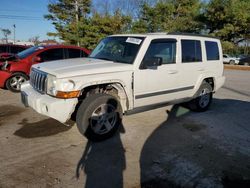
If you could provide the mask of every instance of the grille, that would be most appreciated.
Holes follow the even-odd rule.
[[[46,89],[47,74],[46,73],[33,68],[32,69],[30,75],[30,83],[33,88],[37,91],[43,94],[45,94],[46,90]]]

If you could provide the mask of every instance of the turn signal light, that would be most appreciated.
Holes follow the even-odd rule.
[[[68,91],[70,92],[57,91],[56,97],[59,98],[63,99],[76,98],[80,96],[80,91]]]

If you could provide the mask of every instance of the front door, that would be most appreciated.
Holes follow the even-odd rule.
[[[178,95],[179,85],[178,81],[179,73],[177,68],[176,59],[176,50],[177,52],[176,43],[177,43],[175,39],[156,39],[151,41],[151,43],[143,59],[139,69],[134,72],[134,107],[137,107],[160,103],[180,98]],[[155,65],[149,61],[160,62],[161,65]]]

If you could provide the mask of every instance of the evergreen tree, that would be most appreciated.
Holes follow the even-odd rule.
[[[80,31],[85,33],[83,35],[82,33],[81,43],[84,47],[85,46],[90,49],[93,49],[99,41],[100,40],[105,37],[109,35],[121,33],[125,33],[127,31],[130,24],[131,20],[130,16],[126,16],[122,15],[121,11],[117,9],[113,15],[107,13],[104,15],[102,15],[96,12],[93,15],[89,20],[88,24],[80,26]]]
[[[140,19],[133,24],[133,31],[136,32],[145,32],[143,31],[150,32],[199,32],[201,28],[201,24],[198,19],[200,14],[201,7],[202,3],[198,0],[162,0],[157,2],[154,6],[150,6],[148,3],[144,3],[141,8],[141,14]]]
[[[220,38],[225,41],[237,42],[237,39],[242,38],[246,38],[250,33],[250,1],[248,0],[211,0],[208,4],[203,15],[203,20],[205,25],[209,31],[209,33]]]
[[[48,10],[50,14],[43,16],[47,19],[51,21],[57,31],[57,33],[49,33],[50,36],[57,36],[61,39],[71,44],[79,44],[79,38],[81,38],[79,30],[80,25],[85,24],[88,22],[88,16],[90,12],[91,4],[91,0],[58,0],[53,3],[48,4]]]

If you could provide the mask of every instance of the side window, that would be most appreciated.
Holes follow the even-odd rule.
[[[162,40],[157,39],[152,41],[144,57],[143,61],[148,58],[151,58],[158,57],[162,58],[162,64],[171,64],[176,63],[176,40],[168,39],[160,39]],[[146,66],[145,64],[144,66]]]
[[[68,48],[68,58],[77,58],[82,57],[81,50],[77,49]]]
[[[63,59],[63,49],[61,48],[57,48],[55,49],[49,49],[40,53],[38,56],[40,57],[42,62],[46,61],[50,61]]]
[[[185,39],[181,40],[182,50],[182,61],[183,63],[200,62],[202,61],[201,43],[201,42],[197,40],[183,40]]]
[[[11,46],[11,53],[17,54],[18,53],[24,50],[26,48],[24,48],[17,46]]]
[[[207,60],[219,60],[219,51],[218,44],[217,42],[205,41],[206,52],[207,56]],[[226,58],[228,56],[224,55],[222,56]]]
[[[1,46],[0,47],[0,53],[9,52],[7,50],[7,46],[3,46],[5,45]]]
[[[81,57],[88,57],[88,54],[82,50],[81,51]]]

